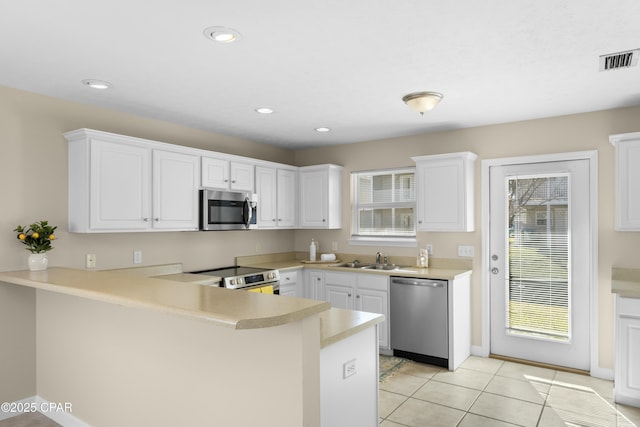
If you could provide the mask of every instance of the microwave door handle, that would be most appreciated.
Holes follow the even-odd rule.
[[[243,210],[244,224],[246,228],[249,228],[252,218],[252,213],[251,202],[248,196],[245,200]]]

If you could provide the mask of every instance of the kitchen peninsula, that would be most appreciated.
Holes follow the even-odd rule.
[[[368,405],[358,407],[377,426],[377,335],[375,325],[384,319],[376,314],[330,309],[327,302],[252,293],[200,285],[192,275],[184,275],[182,281],[146,277],[114,271],[91,271],[62,268],[53,268],[40,272],[0,272],[0,290],[4,296],[21,295],[15,302],[35,301],[35,331],[23,331],[35,335],[36,398],[49,402],[71,402],[73,414],[63,414],[66,425],[119,426],[138,426],[213,425],[240,426],[271,425],[296,427],[325,425],[326,405],[338,404],[339,400],[320,402],[326,368],[342,374],[343,363],[358,360],[356,375],[341,377],[329,384],[334,394],[341,391],[362,398],[361,390],[366,389]],[[5,351],[12,351],[11,343],[4,341]],[[46,414],[55,420],[55,414]]]

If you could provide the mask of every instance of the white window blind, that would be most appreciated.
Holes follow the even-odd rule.
[[[354,216],[352,235],[357,236],[415,237],[415,169],[410,167],[405,169],[358,172],[352,173],[352,200]]]
[[[550,339],[565,341],[570,339],[570,294],[571,286],[569,274],[569,175],[546,175],[533,177],[511,177],[507,179],[509,220],[508,225],[508,274],[506,324],[510,334],[524,334]]]

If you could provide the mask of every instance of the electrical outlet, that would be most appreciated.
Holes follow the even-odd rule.
[[[142,252],[138,250],[137,250],[133,252],[133,263],[136,264],[141,264],[142,262]]]
[[[473,246],[463,245],[459,245],[458,248],[458,256],[461,257],[473,257],[474,255],[474,248]]]
[[[96,268],[96,254],[86,254],[86,260],[85,264],[87,269],[91,269]]]
[[[351,359],[353,360],[348,361],[343,364],[343,379],[345,379],[355,374],[356,372],[356,359]]]
[[[332,251],[337,251],[338,249],[338,242],[334,242],[336,241],[332,242]]]
[[[429,256],[432,256],[433,254],[433,245],[431,244],[427,244],[426,246],[426,250]]]

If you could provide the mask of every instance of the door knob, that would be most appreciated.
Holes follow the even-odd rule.
[[[491,273],[495,275],[499,273],[499,269],[497,267],[493,267],[491,270]]]
[[[493,254],[491,258],[493,261],[497,261],[499,258],[497,254]]]

